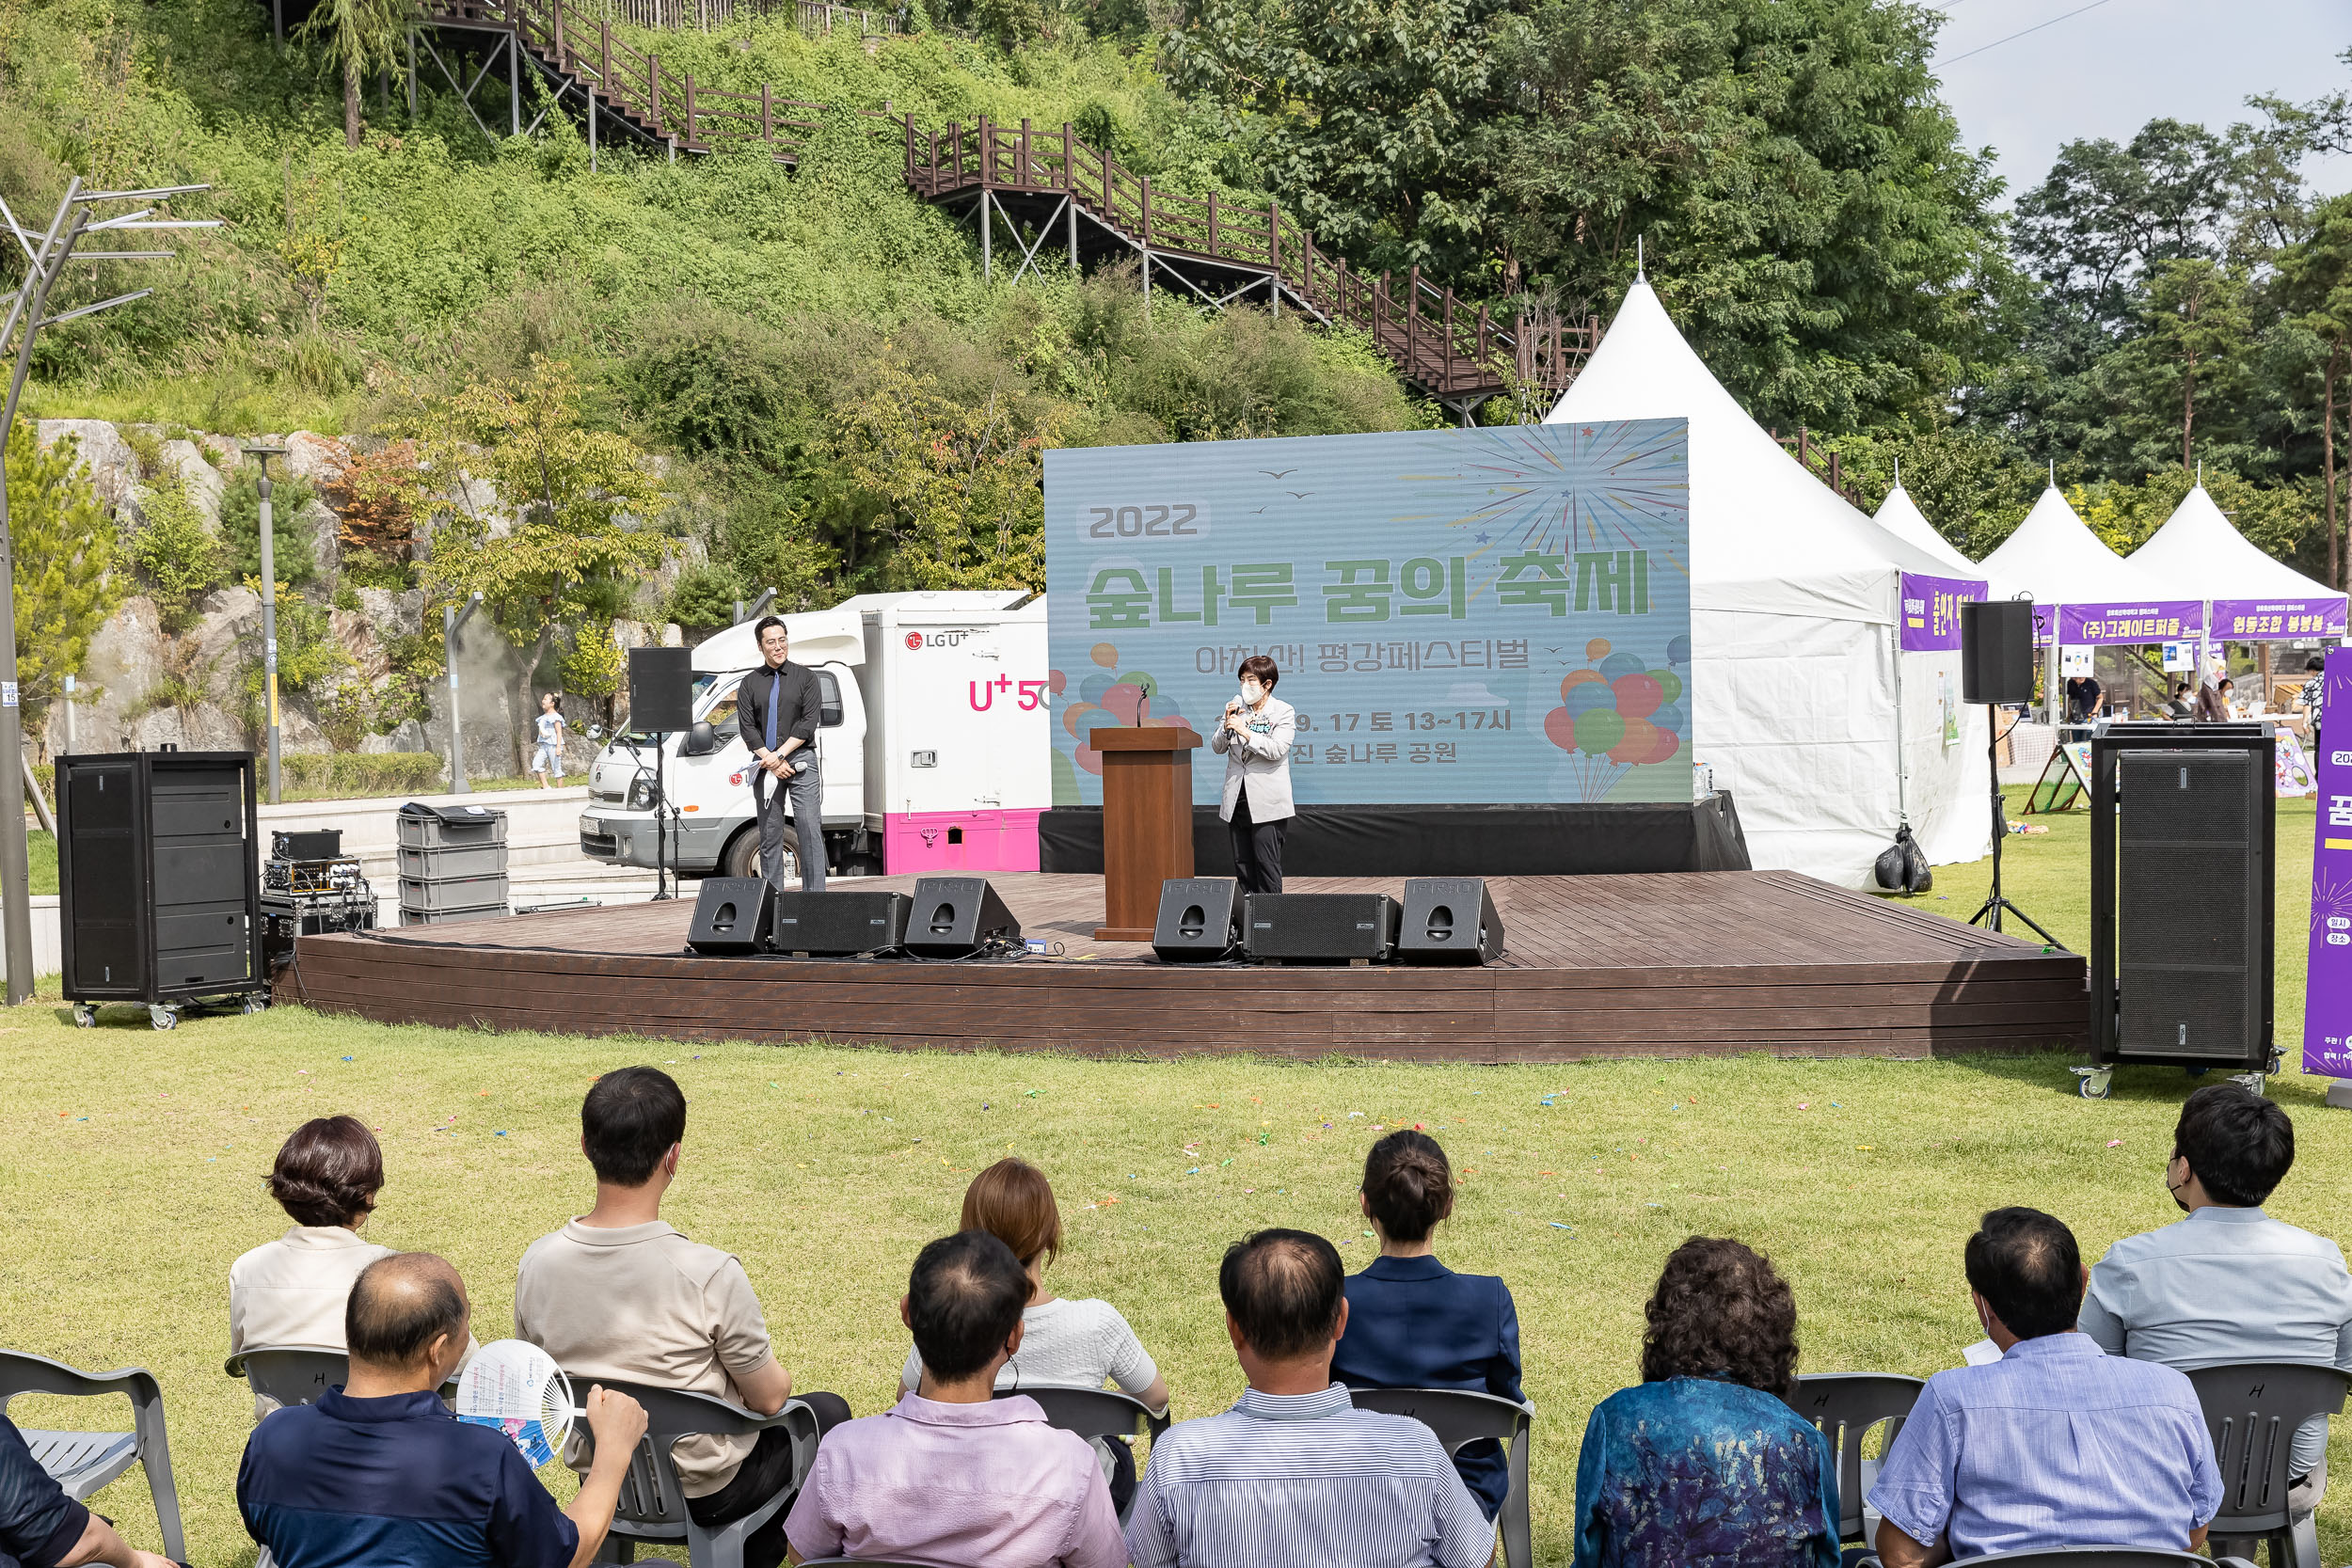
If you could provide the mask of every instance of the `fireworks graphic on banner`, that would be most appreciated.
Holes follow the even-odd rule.
[[[1470,556],[1501,570],[1496,558],[1504,553],[1571,553],[1581,550],[1649,549],[1673,570],[1688,574],[1687,560],[1657,544],[1661,531],[1679,536],[1688,504],[1689,473],[1680,432],[1664,433],[1621,424],[1565,428],[1568,439],[1561,451],[1558,426],[1546,429],[1550,444],[1530,439],[1520,427],[1497,428],[1457,444],[1454,472],[1401,474],[1404,483],[1438,486],[1429,498],[1444,509],[1399,516],[1399,522],[1435,522],[1470,532],[1479,543]],[[1464,495],[1477,496],[1478,505],[1461,511]]]
[[[2311,911],[2311,929],[2314,932],[2321,930],[2327,916],[2352,917],[2352,877],[2328,869],[2323,864],[2314,877]]]

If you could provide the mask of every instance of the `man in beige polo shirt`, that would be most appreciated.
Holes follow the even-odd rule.
[[[677,1169],[686,1115],[685,1097],[670,1075],[642,1065],[606,1074],[592,1086],[582,1105],[582,1149],[597,1176],[593,1211],[531,1245],[521,1262],[513,1309],[517,1335],[544,1348],[575,1380],[598,1378],[715,1395],[762,1415],[773,1415],[794,1395],[790,1375],[775,1361],[760,1305],[740,1261],[726,1252],[691,1241],[660,1218],[660,1202]],[[783,1429],[771,1429],[753,1438],[706,1435],[681,1439],[672,1452],[691,1513],[707,1528],[749,1514],[791,1483],[792,1455]],[[774,1568],[786,1551],[780,1513],[746,1542],[746,1568]],[[803,1393],[823,1432],[850,1417],[846,1402],[829,1393]]]

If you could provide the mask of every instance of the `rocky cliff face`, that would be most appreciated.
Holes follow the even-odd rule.
[[[244,463],[241,444],[283,445],[289,455],[275,470],[309,479],[320,497],[274,521],[280,533],[300,529],[310,543],[318,578],[301,592],[321,612],[351,667],[346,679],[377,699],[395,679],[394,643],[430,630],[438,639],[441,616],[421,590],[356,589],[336,600],[341,565],[340,519],[325,499],[339,475],[337,442],[305,432],[239,440],[204,433],[168,438],[157,427],[120,427],[97,420],[40,420],[36,436],[44,447],[72,435],[96,491],[128,538],[145,521],[147,498],[174,482],[217,536],[224,495]],[[71,719],[73,745],[80,751],[260,748],[263,740],[259,705],[248,695],[248,672],[259,665],[262,642],[260,595],[241,585],[204,594],[184,631],[167,633],[158,605],[143,592],[127,597],[92,641]],[[456,686],[466,766],[470,775],[492,776],[513,772],[515,737],[530,728],[532,714],[513,712],[521,656],[492,628],[476,623],[461,635]],[[359,740],[359,752],[449,752],[451,687],[445,674],[427,688],[428,717]],[[312,695],[288,692],[280,702],[281,747],[289,753],[334,750]],[[42,735],[27,737],[38,757],[62,752],[68,743],[69,715],[61,702],[52,706]],[[678,628],[622,621],[614,628],[624,646],[678,640]],[[485,516],[506,512],[491,486],[474,480],[468,500]],[[580,739],[573,768],[583,769],[593,748]],[[678,567],[672,567],[649,592],[664,592]]]

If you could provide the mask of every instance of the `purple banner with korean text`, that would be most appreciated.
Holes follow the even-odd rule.
[[[2110,603],[2072,603],[2058,605],[2058,641],[2065,645],[2144,643],[2195,638],[2202,630],[2203,606],[2201,601],[2114,602]]]
[[[2212,635],[2218,640],[2254,641],[2315,637],[2344,637],[2347,631],[2346,597],[2322,594],[2300,600],[2230,601],[2219,600],[2212,602]]]
[[[2307,1074],[2352,1079],[2352,748],[2340,741],[2320,746],[2313,757],[2319,815],[2313,854],[2305,1009],[2303,1066]],[[2337,647],[2328,652],[2320,710],[2352,716],[2352,651]],[[2346,721],[2340,718],[2331,730],[2344,731]]]
[[[1983,600],[1988,593],[1984,580],[1953,578],[1904,572],[1900,577],[1901,613],[1899,626],[1899,647],[1905,651],[1957,651],[1960,646],[1960,605]]]

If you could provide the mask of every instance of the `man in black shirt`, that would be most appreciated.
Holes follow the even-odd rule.
[[[103,1563],[120,1568],[173,1568],[168,1559],[130,1547],[106,1521],[67,1497],[60,1485],[40,1467],[14,1424],[0,1415],[0,1563],[33,1568],[56,1568],[59,1565]]]
[[[759,834],[761,875],[771,886],[780,885],[787,791],[795,828],[803,890],[820,891],[825,887],[826,858],[821,821],[821,780],[815,739],[822,712],[819,686],[814,671],[788,662],[788,631],[781,618],[767,616],[758,623],[755,632],[766,664],[743,677],[738,690],[737,710],[740,736],[755,760],[754,799]]]

